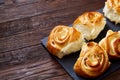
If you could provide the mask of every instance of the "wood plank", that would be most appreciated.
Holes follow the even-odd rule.
[[[12,36],[14,33],[14,35],[20,33],[24,32],[31,29],[32,28],[36,27],[35,26],[33,27],[31,23],[32,23],[31,19],[29,18],[25,18],[23,19],[17,20],[4,23],[1,23],[0,26],[0,38],[5,37]]]
[[[10,21],[22,18],[33,16],[37,15],[41,15],[41,14],[50,12],[63,9],[68,8],[70,8],[76,6],[80,6],[87,5],[91,3],[99,3],[99,2],[95,0],[89,1],[91,0],[84,0],[84,2],[81,0],[73,0],[75,1],[71,0],[40,0],[40,1],[35,3],[22,6],[14,6],[16,5],[10,6],[6,6],[0,7],[0,23],[7,22],[5,21]],[[71,5],[71,3],[73,4],[75,5]],[[103,1],[104,3],[104,0]],[[81,3],[83,4],[80,4]]]
[[[27,31],[34,30],[39,28],[48,27],[48,28],[52,26],[52,27],[57,24],[63,24],[67,25],[73,23],[73,22],[77,16],[78,16],[82,13],[86,11],[93,11],[102,7],[103,6],[97,6],[94,10],[93,8],[89,8],[90,6],[86,6],[81,8],[79,5],[78,7],[74,7],[60,10],[59,11],[55,11],[50,13],[47,13],[41,16],[41,15],[34,16],[32,17],[33,16],[25,18],[24,18],[17,20],[7,22],[3,23],[0,24],[0,38],[5,37],[11,36],[14,35],[21,33],[23,33]],[[95,6],[94,3],[92,6]],[[96,3],[99,4],[101,3]]]
[[[120,78],[119,74],[120,76],[120,69],[119,69],[114,72],[105,77],[103,80],[119,80]]]
[[[46,79],[44,80],[62,80],[60,79],[65,80],[73,80],[69,75],[65,74],[63,75],[61,75],[59,76]]]
[[[25,79],[30,79],[28,78],[32,79],[32,77],[36,77],[36,78],[41,80],[46,79],[52,77],[54,77],[65,74],[67,73],[58,65],[59,64],[50,59],[47,60],[43,61],[38,61],[34,63],[30,64],[28,64],[24,65],[11,68],[10,68],[6,70],[1,70],[0,72],[1,76],[0,74],[0,79],[5,80],[9,80],[7,79],[12,80],[19,80],[17,79],[21,80],[20,79],[24,80]]]
[[[1,6],[10,6],[14,5],[19,6],[29,4],[31,4],[40,0],[5,0],[3,5],[0,5]]]
[[[42,47],[43,46],[39,44],[39,45],[28,47],[20,49],[13,51],[7,52],[0,54],[0,70],[5,69],[18,65],[29,64],[27,63],[33,62],[38,60],[42,60],[40,61],[45,60],[52,57],[49,56],[49,52],[48,54],[47,51]]]
[[[26,47],[35,45],[40,44],[40,40],[46,36],[48,36],[49,33],[55,25],[61,24],[65,24],[65,25],[69,24],[73,22],[77,16],[75,15],[79,15],[83,12],[93,10],[92,8],[89,8],[89,6],[85,6],[87,7],[83,7],[86,9],[82,9],[79,7],[69,8],[65,10],[61,10],[51,13],[45,14],[41,16],[37,16],[33,17],[29,20],[29,18],[28,18],[24,20],[23,19],[17,23],[16,23],[17,21],[12,22],[9,24],[10,23],[7,23],[1,24],[0,30],[1,34],[1,37],[4,37],[2,38],[0,38],[0,44],[1,42],[0,49],[0,53],[8,51],[12,51],[17,49]],[[63,15],[62,12],[62,11],[65,11]],[[97,6],[99,7],[95,7],[98,8],[102,6]],[[23,22],[25,23],[21,24]],[[23,21],[27,21],[25,22]],[[2,26],[3,24],[3,28]],[[94,7],[94,4],[93,5]],[[10,25],[10,28],[9,26]],[[16,34],[18,35],[15,35]],[[15,36],[12,36],[13,35]]]
[[[0,53],[2,53],[15,50],[22,48],[23,48],[36,45],[40,44],[40,40],[44,37],[45,37],[44,33],[45,35],[47,33],[48,35],[48,31],[45,31],[49,29],[45,28],[42,28],[44,29],[39,29],[35,31],[31,32],[28,32],[26,33],[13,36],[4,38],[1,38],[0,41],[1,45],[0,46]],[[42,33],[40,32],[43,31]]]
[[[55,13],[50,13],[40,16],[40,15],[28,18],[21,19],[13,21],[12,21],[5,23],[1,23],[0,26],[1,26],[0,29],[1,27],[0,32],[1,32],[0,37],[4,37],[9,36],[13,34],[16,34],[21,32],[25,32],[27,30],[38,29],[36,28],[42,27],[40,28],[51,26],[48,24],[54,23],[55,25],[55,22],[58,24],[61,24],[61,22],[64,22],[63,25],[64,23],[65,25],[65,20],[67,25],[69,23],[71,22],[72,23],[75,18],[76,17],[82,13],[86,11],[88,11],[92,10],[92,11],[94,10],[89,8],[89,6],[87,6],[82,9],[79,7],[73,7],[71,10],[71,8],[54,12]],[[102,6],[98,6],[97,9],[98,9]],[[60,20],[62,21],[59,23],[57,21],[60,21]],[[69,22],[66,21],[71,21],[70,22]],[[62,14],[63,13],[65,14]],[[47,25],[49,26],[46,26]]]
[[[4,0],[0,0],[0,5],[4,4]]]
[[[67,74],[63,74],[61,75],[60,75],[53,77],[47,78],[49,77],[47,77],[42,80],[74,80]],[[29,76],[30,77],[19,79],[22,80],[40,80],[42,79],[36,76],[33,77]]]
[[[22,6],[35,3],[39,2],[41,0],[0,0],[0,8],[9,8],[17,6]]]

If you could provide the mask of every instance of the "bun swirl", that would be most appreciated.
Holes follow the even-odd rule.
[[[107,33],[106,37],[102,40],[99,42],[99,45],[107,52],[110,59],[120,59],[120,32],[114,32],[111,30],[110,29]]]
[[[47,45],[48,50],[54,55],[60,58],[61,58],[65,55],[67,55],[73,52],[75,52],[79,50],[80,50],[80,49],[82,45],[83,38],[80,32],[79,32],[74,28],[62,25],[58,25],[60,26],[56,26],[51,32],[48,38]]]
[[[97,77],[107,70],[110,65],[109,62],[108,57],[106,53],[97,43],[93,42],[89,42],[89,43],[83,45],[80,55],[76,62],[74,66],[74,70],[78,75],[88,78],[95,78]]]

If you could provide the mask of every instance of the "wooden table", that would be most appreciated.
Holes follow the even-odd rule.
[[[60,24],[67,25],[71,24],[78,16],[84,12],[89,11],[94,11],[98,9],[103,7],[104,5],[105,0],[0,0],[0,80],[58,80],[72,80],[72,79],[67,73],[49,54],[40,43],[40,40],[49,35],[49,33],[53,27]],[[120,70],[118,70],[113,73],[107,76],[104,80],[120,80]]]

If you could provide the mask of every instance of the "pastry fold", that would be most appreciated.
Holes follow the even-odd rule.
[[[74,21],[73,26],[74,27],[79,31],[82,33],[83,33],[85,39],[89,41],[90,40],[94,40],[104,28],[106,24],[106,20],[103,15],[104,14],[102,14],[98,12],[86,12],[81,15]]]
[[[82,49],[80,53],[80,55],[76,62],[74,66],[74,70],[76,73],[77,74],[83,77],[88,78],[95,78],[101,75],[102,74],[109,68],[110,64],[107,53],[96,43],[94,42],[89,42],[86,44],[87,43],[83,44],[83,45]]]
[[[52,54],[58,57],[58,58],[62,58],[64,56],[80,50],[83,42],[84,40],[84,39],[81,33],[75,29],[75,28],[62,25],[59,25],[54,28],[53,29],[50,34],[48,38],[47,44],[47,48],[51,54]]]
[[[99,43],[99,44],[107,53],[110,59],[120,59],[120,31],[116,32],[112,31],[113,30],[108,30],[106,35],[105,38],[102,39]]]
[[[107,0],[105,3],[105,5],[103,9],[104,15],[111,21],[117,23],[115,24],[120,23],[120,0]]]

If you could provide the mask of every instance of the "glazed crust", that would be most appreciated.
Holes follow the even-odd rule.
[[[109,62],[107,54],[97,43],[93,42],[88,42],[88,43],[83,45],[80,55],[76,62],[74,66],[74,70],[76,73],[77,74],[83,77],[88,78],[95,78],[99,76],[105,72],[109,67],[110,66],[110,62]]]
[[[51,54],[52,54],[60,58],[62,58],[62,57],[67,54],[69,53],[62,51],[61,53],[61,50],[71,43],[76,41],[80,39],[81,39],[82,42],[82,36],[80,32],[75,29],[75,28],[62,25],[59,25],[55,27],[51,32],[48,38],[47,44],[47,48]],[[59,56],[60,54],[63,55],[63,56]]]
[[[89,41],[90,40],[94,40],[104,28],[106,23],[106,19],[104,18],[103,14],[102,14],[98,12],[86,12],[81,15],[74,21],[73,26],[74,27],[84,35],[85,39]]]
[[[111,30],[108,30],[107,34],[105,38],[99,42],[99,45],[107,52],[110,59],[120,59],[120,32],[115,32]]]
[[[102,20],[104,17],[101,13],[97,12],[86,12],[84,13],[77,18],[74,22],[73,24],[82,24],[89,28],[93,28],[91,27],[95,26],[99,27],[101,25],[102,21]]]
[[[103,9],[104,15],[111,21],[116,23],[114,24],[116,24],[120,23],[120,0],[107,0],[105,3],[105,5]]]
[[[120,0],[107,0],[106,3],[106,4],[108,8],[108,9],[112,9],[117,13],[120,15]]]

